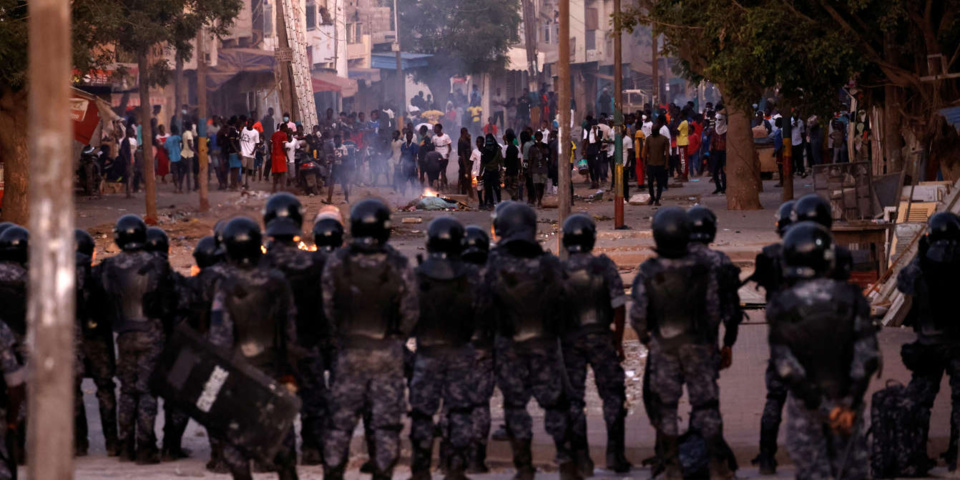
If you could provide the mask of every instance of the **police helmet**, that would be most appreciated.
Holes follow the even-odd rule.
[[[786,278],[795,280],[822,277],[833,270],[835,263],[835,255],[833,238],[831,234],[824,226],[812,221],[806,221],[792,225],[785,236],[783,246],[783,256],[785,265],[784,274]]]
[[[592,218],[584,214],[576,214],[569,217],[563,224],[563,233],[562,242],[565,249],[571,253],[588,253],[593,250],[597,236],[596,225]]]
[[[702,206],[695,206],[686,211],[690,222],[691,236],[689,241],[704,244],[709,244],[713,242],[716,236],[717,228],[717,216],[709,209]]]
[[[114,240],[118,247],[125,251],[136,251],[144,248],[147,240],[147,226],[139,216],[129,214],[121,217],[117,222],[114,228]]]
[[[537,216],[534,210],[528,204],[517,202],[512,202],[502,208],[495,220],[495,229],[500,242],[519,241],[536,244],[537,220]]]
[[[497,240],[503,236],[498,225],[498,217],[506,208],[515,202],[508,200],[497,204],[491,216],[494,237],[495,236]]]
[[[29,232],[25,228],[18,226],[14,226],[5,230],[0,236],[0,252],[3,260],[18,263],[22,265],[26,264],[29,257],[28,244],[29,246]]]
[[[832,227],[833,219],[831,206],[828,201],[816,194],[808,194],[796,201],[791,218],[791,223],[796,223],[806,221],[812,221],[825,227],[828,231]]]
[[[95,242],[92,236],[85,230],[77,228],[79,229],[75,229],[75,234],[76,252],[79,254],[85,255],[92,258],[95,250]]]
[[[386,204],[377,199],[367,199],[360,202],[353,207],[350,214],[351,234],[355,243],[371,246],[381,246],[387,242],[390,236],[391,223],[390,216],[390,211]]]
[[[303,222],[303,208],[301,202],[292,194],[285,192],[281,192],[273,195],[268,199],[262,212],[264,225],[266,226],[266,235],[274,237],[290,237],[299,235]],[[281,219],[285,219],[289,221],[277,223],[273,221]]]
[[[199,240],[193,252],[193,256],[197,266],[202,269],[216,264],[220,262],[222,258],[222,253],[213,236],[205,236]]]
[[[169,253],[169,237],[161,228],[155,227],[148,227],[146,235],[147,239],[144,249],[149,252],[153,253],[157,253],[167,256]]]
[[[687,254],[690,237],[690,222],[687,214],[681,207],[668,207],[659,210],[655,215],[652,222],[652,227],[657,253],[661,256],[667,258],[679,258]]]
[[[791,225],[794,206],[796,202],[792,200],[785,202],[780,206],[777,214],[776,231],[781,238],[785,235],[787,228]]]
[[[317,219],[313,227],[312,232],[315,244],[319,250],[329,252],[341,247],[343,244],[344,230],[343,223],[332,217],[323,217]]]
[[[470,225],[465,228],[465,239],[464,243],[465,247],[462,254],[464,260],[474,263],[481,264],[486,262],[486,258],[489,252],[490,244],[489,234],[482,228],[475,225]]]
[[[14,226],[18,225],[12,222],[3,222],[1,223],[0,224],[0,234],[1,234],[7,229]]]
[[[928,221],[927,231],[926,235],[930,244],[940,240],[955,241],[960,240],[960,217],[950,212],[941,212],[933,215]]]
[[[459,257],[464,249],[464,239],[465,235],[464,228],[460,222],[449,216],[444,216],[434,219],[429,225],[427,235],[427,242],[426,246],[428,253],[444,254],[448,256]]]
[[[213,236],[216,243],[218,247],[221,247],[223,242],[223,233],[228,223],[228,220],[219,219],[216,223],[213,229]]]
[[[255,265],[259,260],[262,254],[262,238],[259,225],[252,219],[244,217],[238,217],[229,221],[223,232],[223,244],[226,250],[227,257],[234,263]]]

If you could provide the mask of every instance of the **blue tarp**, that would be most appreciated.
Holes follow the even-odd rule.
[[[420,54],[403,52],[401,55],[402,68],[405,70],[415,68],[420,68],[429,66],[429,58],[433,56],[429,54]],[[374,68],[389,70],[396,70],[396,54],[392,52],[387,53],[373,53],[371,56],[371,67]]]
[[[960,129],[960,106],[956,107],[945,108],[938,111],[943,116],[944,116],[947,122],[956,128]]]

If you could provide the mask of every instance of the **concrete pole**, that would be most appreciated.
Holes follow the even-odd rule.
[[[570,161],[572,157],[571,145],[571,112],[570,43],[570,0],[559,0],[558,59],[557,63],[558,79],[558,107],[559,113],[558,162],[559,184],[558,192],[559,224],[561,228],[565,220],[570,214],[572,201],[572,189],[571,170],[573,166]],[[558,236],[558,251],[563,255],[565,251],[562,247],[562,236]]]
[[[624,127],[623,122],[622,99],[623,95],[622,88],[622,38],[620,14],[621,10],[621,0],[613,0],[614,20],[614,112],[615,143],[614,194],[614,205],[615,209],[614,222],[615,228],[620,229],[625,226],[624,213],[624,180],[623,135]]]
[[[397,0],[393,0],[394,16],[394,24],[396,39],[393,47],[396,53],[396,66],[399,100],[398,111],[395,113],[396,117],[397,130],[402,131],[404,127],[404,117],[406,104],[405,95],[405,76],[403,72],[402,57],[402,52],[400,39],[399,13]]]
[[[197,37],[197,84],[198,106],[198,133],[197,138],[199,169],[199,210],[204,213],[210,209],[208,194],[208,181],[209,163],[207,139],[207,99],[206,78],[207,72],[205,32],[202,27]]]
[[[70,106],[71,52],[71,14],[69,0],[31,0],[29,4],[29,106],[30,158],[44,160],[33,162],[29,185],[30,231],[28,318],[28,338],[33,338],[28,387],[28,423],[29,478],[40,480],[71,479],[73,474],[74,388],[75,269],[73,177],[72,141],[72,123],[68,114]]]
[[[655,31],[654,24],[650,23],[652,43],[651,50],[652,84],[652,100],[651,98],[652,115],[657,113],[660,96],[659,77],[658,41],[658,37]],[[651,118],[652,122],[655,119]]]

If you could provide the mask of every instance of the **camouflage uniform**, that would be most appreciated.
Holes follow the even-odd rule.
[[[267,375],[282,382],[294,374],[296,339],[296,308],[289,285],[280,272],[264,265],[250,268],[227,267],[216,285],[211,313],[209,339],[212,344],[231,348],[241,355],[252,365]],[[273,461],[278,468],[281,479],[296,478],[296,442],[294,429],[291,427]],[[250,458],[233,445],[221,440],[217,442],[222,450],[222,457],[232,475],[238,479],[251,479]]]
[[[415,270],[419,284],[420,306],[420,318],[414,333],[417,343],[413,374],[409,384],[412,423],[410,436],[413,447],[412,469],[414,476],[429,476],[435,425],[433,419],[442,402],[444,409],[443,443],[449,446],[449,457],[441,454],[441,463],[451,471],[464,471],[467,463],[467,451],[474,436],[472,421],[474,352],[470,342],[475,326],[474,318],[480,275],[476,268],[459,260],[429,258]]]
[[[770,334],[771,352],[777,373],[789,387],[787,434],[787,449],[797,468],[797,479],[840,478],[856,480],[868,477],[868,455],[861,410],[863,397],[872,375],[879,367],[879,353],[875,329],[870,320],[870,308],[858,287],[826,278],[820,278],[800,282],[774,296],[767,310],[771,330]],[[837,405],[854,410],[857,416],[853,434],[848,437],[830,428],[829,415]]]
[[[322,298],[316,291],[326,259],[324,253],[301,250],[291,242],[274,241],[270,245],[263,261],[282,272],[290,283],[298,313],[297,319],[298,343],[306,355],[298,361],[299,380],[299,395],[302,401],[301,414],[301,425],[302,449],[305,454],[304,462],[317,463],[322,449],[321,440],[323,436],[323,419],[327,408],[326,401],[328,394],[324,376],[325,367],[320,347],[329,341],[329,330],[326,319],[323,315]]]
[[[482,318],[490,318],[496,331],[495,348],[497,383],[504,396],[505,419],[511,439],[515,465],[521,473],[532,474],[530,443],[532,438],[532,420],[526,407],[532,396],[545,411],[545,425],[547,432],[553,437],[557,452],[557,462],[562,465],[572,463],[569,426],[569,386],[558,339],[568,331],[570,323],[564,304],[565,274],[561,262],[553,255],[543,251],[538,245],[520,241],[505,242],[491,251],[482,289],[487,297],[483,302]]]
[[[328,259],[321,280],[323,307],[339,347],[330,389],[330,423],[324,441],[325,479],[342,479],[349,454],[350,441],[358,420],[365,408],[369,408],[375,441],[374,462],[374,478],[389,478],[399,456],[400,436],[404,406],[404,339],[408,338],[419,317],[419,307],[414,274],[405,257],[388,245],[370,250],[353,245],[335,251]]]
[[[571,298],[580,297],[579,327],[562,338],[563,357],[571,387],[571,427],[574,437],[582,445],[574,445],[575,449],[586,449],[587,427],[585,411],[585,384],[588,365],[593,369],[598,392],[603,402],[603,412],[608,434],[608,457],[613,453],[622,454],[624,425],[626,415],[625,402],[624,372],[619,360],[612,325],[614,311],[626,304],[627,298],[621,278],[614,262],[604,255],[594,256],[587,253],[572,253],[565,263],[573,291],[569,292]],[[607,463],[614,463],[609,457]],[[575,298],[571,303],[579,302]]]
[[[115,313],[112,324],[117,336],[118,359],[117,372],[121,385],[121,393],[118,405],[118,440],[130,454],[136,447],[136,451],[151,451],[157,449],[154,428],[158,405],[156,397],[151,394],[148,382],[164,344],[167,327],[162,319],[169,319],[174,307],[175,296],[172,276],[167,263],[145,251],[123,252],[102,262],[100,266],[101,282]],[[146,279],[141,291],[135,290],[130,284],[131,275]],[[127,318],[128,310],[137,310],[141,318]],[[136,298],[126,298],[131,295],[141,295]]]
[[[488,340],[474,340],[473,345],[474,350],[473,355],[475,360],[472,375],[472,382],[473,388],[472,393],[473,409],[471,414],[474,436],[474,440],[471,446],[471,459],[482,457],[476,466],[482,468],[479,464],[484,459],[491,428],[491,416],[490,403],[496,385],[495,360],[492,341]]]
[[[186,456],[181,447],[182,438],[187,427],[190,417],[183,411],[174,407],[166,402],[164,402],[163,450],[165,455],[174,459]],[[172,326],[189,320],[189,312],[193,291],[192,277],[185,277],[174,270],[173,275],[178,304],[177,312],[171,322],[167,322]],[[166,261],[166,256],[160,257]],[[172,333],[168,330],[167,334]]]
[[[930,413],[940,389],[942,378],[945,372],[950,378],[952,411],[950,443],[944,456],[950,468],[955,469],[957,462],[957,451],[960,432],[960,337],[954,325],[956,315],[955,303],[951,297],[956,274],[960,271],[960,249],[955,242],[937,241],[932,245],[922,248],[919,255],[898,274],[898,290],[913,298],[911,311],[904,323],[913,327],[917,335],[916,342],[902,346],[901,354],[904,364],[913,373],[907,389],[908,395],[919,404],[918,422],[924,426],[924,443],[926,443],[930,420]]]
[[[15,351],[22,361],[27,361],[27,351],[25,340],[27,327],[26,323],[27,305],[27,288],[29,281],[29,271],[18,263],[5,261],[0,263],[0,304],[3,308],[0,317],[8,326],[14,335],[16,340]]]
[[[10,456],[9,449],[6,442],[7,414],[10,398],[6,393],[11,388],[23,388],[27,373],[26,369],[17,357],[15,350],[17,340],[12,331],[4,322],[0,321],[0,372],[2,372],[5,385],[4,400],[0,409],[0,447],[0,472],[0,480],[5,480],[14,478],[10,468],[10,464],[6,461]]]
[[[648,339],[648,354],[649,375],[645,380],[650,403],[659,409],[649,415],[662,443],[662,457],[670,475],[679,473],[678,440],[678,404],[686,384],[692,411],[689,427],[698,431],[706,441],[711,460],[711,473],[723,474],[726,463],[722,446],[722,420],[719,409],[719,367],[718,332],[721,321],[725,320],[722,310],[718,273],[702,255],[692,252],[676,260],[660,257],[647,260],[641,265],[633,284],[632,296],[634,301],[630,311],[631,324],[641,339]]]

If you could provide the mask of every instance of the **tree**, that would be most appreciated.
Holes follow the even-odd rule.
[[[454,75],[487,73],[501,70],[506,66],[508,49],[519,41],[520,12],[518,0],[488,0],[481,2],[469,0],[399,0],[401,45],[418,53],[432,54],[431,67],[415,72],[415,77],[429,86],[436,102],[442,106],[445,102],[449,93],[449,80]]]
[[[142,137],[147,143],[151,137],[150,122],[149,86],[164,83],[167,73],[165,62],[147,60],[154,47],[169,44],[189,57],[190,41],[204,24],[215,34],[224,34],[242,7],[242,0],[73,0],[71,5],[72,19],[72,45],[74,65],[78,73],[82,74],[115,61],[117,50],[134,52],[138,59],[140,79],[141,115],[143,126]],[[27,150],[27,42],[27,2],[23,0],[0,0],[0,64],[5,65],[0,74],[0,158],[4,159],[5,188],[3,216],[6,220],[26,225],[28,214],[27,203],[27,186],[29,182],[29,160]],[[147,186],[147,220],[156,220],[156,199],[154,169],[144,168]],[[148,143],[143,150],[143,165],[153,165],[152,153]]]
[[[729,127],[727,136],[728,208],[735,210],[760,209],[758,172],[755,166],[753,141],[749,131],[752,105],[769,89],[777,89],[783,113],[789,112],[783,106],[805,112],[833,112],[838,102],[837,90],[854,76],[862,63],[855,47],[844,40],[841,31],[826,28],[815,20],[804,16],[791,7],[791,1],[773,0],[679,0],[652,1],[624,13],[623,27],[631,29],[638,24],[653,24],[655,31],[664,35],[664,53],[680,58],[680,74],[692,81],[708,80],[716,84],[721,92],[728,115]]]

